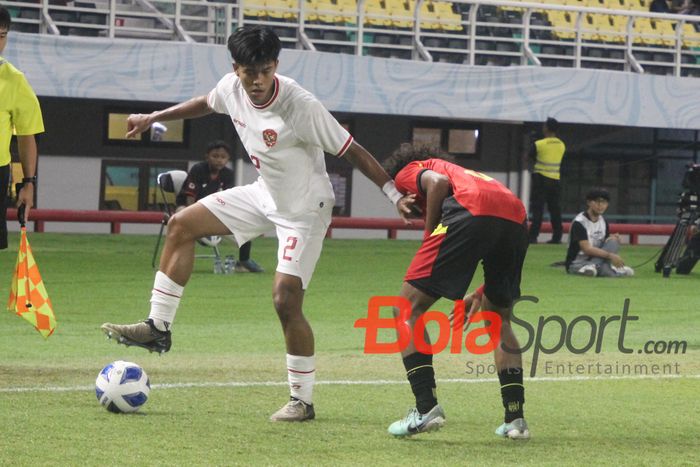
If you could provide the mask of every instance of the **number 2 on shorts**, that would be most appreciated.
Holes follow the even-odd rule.
[[[288,253],[288,251],[294,250],[297,245],[297,237],[291,236],[287,238],[287,243],[284,249],[282,258],[285,260],[290,261],[292,260],[292,258]]]

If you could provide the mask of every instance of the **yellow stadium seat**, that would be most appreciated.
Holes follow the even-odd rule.
[[[295,0],[265,0],[267,14],[270,19],[277,21],[292,21],[297,19],[298,15],[292,11],[288,11],[296,8],[298,4]]]
[[[436,30],[440,29],[439,19],[435,11],[435,8],[432,1],[427,1],[422,3],[419,17],[421,18],[420,28],[428,30]],[[415,0],[408,0],[408,9],[411,17],[415,9]]]
[[[606,0],[606,4],[608,9],[615,10],[629,10],[630,6],[631,0]]]
[[[631,10],[638,11],[642,11],[649,12],[649,10],[650,6],[648,2],[644,0],[627,0],[628,2],[628,8]]]
[[[379,27],[386,28],[392,26],[392,20],[387,17],[391,14],[386,7],[385,2],[378,0],[367,0],[365,3],[365,25],[372,27]]]
[[[267,12],[265,11],[266,5],[265,0],[247,0],[245,3],[246,6],[243,11],[245,17],[261,18],[267,16]]]
[[[625,36],[627,32],[627,25],[630,19],[630,18],[626,16],[616,15],[609,15],[615,30],[621,33],[620,38],[621,43],[626,41]]]
[[[683,46],[690,48],[700,48],[700,32],[697,32],[693,24],[685,23],[683,26]]]
[[[597,6],[597,0],[565,0],[564,4],[570,6],[585,7],[589,7],[591,2],[595,1]]]
[[[588,0],[586,7],[595,8],[608,9],[607,0]]]
[[[356,24],[357,20],[357,5],[355,0],[337,0],[341,11],[342,17],[342,21],[347,24]]]
[[[675,23],[674,21],[656,19],[651,21],[652,25],[655,29],[657,33],[661,35],[661,39],[663,45],[670,46],[674,46],[676,42]]]
[[[593,14],[595,26],[598,32],[598,36],[599,40],[612,43],[615,42],[624,42],[624,36],[617,34],[620,31],[616,24],[613,16],[600,14]]]
[[[561,39],[574,39],[576,35],[575,30],[574,16],[572,13],[561,11],[551,10],[547,12],[548,18],[553,27],[552,33],[554,37]]]
[[[318,22],[318,6],[315,0],[305,0],[304,9],[304,17],[305,21],[310,22]]]
[[[448,31],[459,31],[463,30],[463,26],[461,24],[461,15],[454,12],[453,9],[452,3],[446,2],[434,2],[436,12],[440,21],[441,29]]]
[[[391,18],[391,25],[396,28],[401,29],[409,29],[413,28],[413,13],[408,8],[407,2],[396,0],[387,1],[387,11]]]
[[[501,11],[524,11],[524,8],[520,7],[508,6],[503,6],[498,8],[500,12]],[[541,1],[537,3],[546,3]],[[518,0],[513,0],[516,1],[520,1]],[[526,0],[522,0],[524,1]]]
[[[419,16],[422,20],[420,25],[421,29],[437,30],[441,28],[438,15],[433,2],[431,1],[424,1],[421,5],[420,15]]]
[[[595,18],[598,15],[588,14],[584,14],[581,21],[580,25],[581,29],[581,38],[584,40],[599,40],[598,34],[598,30]]]
[[[331,24],[335,24],[342,23],[343,19],[342,10],[338,2],[334,3],[330,0],[317,0],[318,12],[318,20],[322,23]]]
[[[634,25],[634,31],[637,36],[634,41],[636,43],[640,43],[650,45],[658,45],[662,44],[661,38],[655,37],[657,33],[652,26],[650,18],[636,18]]]

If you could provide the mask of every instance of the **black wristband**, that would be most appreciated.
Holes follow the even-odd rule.
[[[22,179],[22,183],[32,183],[36,185],[37,179],[36,175],[31,177],[26,177]]]

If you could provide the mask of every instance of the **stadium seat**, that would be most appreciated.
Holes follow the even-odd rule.
[[[700,32],[696,31],[694,25],[685,23],[683,25],[683,45],[688,48],[700,48]]]
[[[299,15],[294,10],[298,8],[298,2],[291,0],[265,0],[266,10],[268,17],[271,21],[286,22],[296,21]]]
[[[575,16],[568,12],[552,10],[548,12],[548,18],[553,27],[552,35],[556,38],[561,39],[573,39],[576,37],[575,26]]]
[[[244,18],[259,20],[261,19],[265,19],[267,16],[265,0],[247,0],[245,3],[245,7],[243,11],[244,15]]]
[[[672,22],[663,20],[658,20],[647,18],[636,18],[634,25],[634,29],[635,33],[639,34],[635,42],[639,41],[640,43],[650,45],[656,45],[671,46],[675,45],[675,33]]]
[[[617,21],[617,17],[611,15],[593,14],[594,24],[598,34],[598,39],[604,42],[613,43],[624,43],[625,39],[623,34],[621,34],[621,27]]]
[[[650,5],[647,0],[627,0],[628,2],[628,7],[630,10],[639,11],[649,12],[650,8]]]
[[[400,0],[386,0],[386,11],[390,16],[389,25],[398,29],[411,29],[413,26],[413,13],[409,10],[407,2]]]
[[[426,1],[421,4],[421,7],[419,17],[421,18],[420,29],[428,31],[436,31],[441,29],[439,17],[432,1]],[[415,9],[415,0],[407,0],[409,13],[412,18]],[[411,20],[411,27],[413,27],[413,23]]]
[[[580,7],[588,7],[597,6],[598,3],[597,0],[565,0],[564,4],[569,6]],[[591,5],[594,1],[596,5]]]
[[[676,42],[675,22],[667,20],[657,19],[653,19],[652,23],[657,34],[661,35],[660,39],[663,45],[670,46],[674,46]]]
[[[608,9],[615,10],[629,10],[630,8],[630,4],[631,0],[608,0],[606,1],[607,7]]]
[[[318,5],[316,0],[305,0],[303,8],[304,14],[304,21],[313,24],[318,23]]]
[[[174,213],[174,208],[173,199],[181,190],[183,185],[187,178],[187,172],[180,170],[172,170],[158,174],[157,179],[158,191],[163,210],[163,217],[160,228],[152,259],[152,267],[155,268],[162,238],[165,228],[170,219]],[[214,272],[218,273],[229,272],[224,270],[224,268],[218,246],[222,237],[216,237],[209,237],[198,240],[201,245],[211,247],[214,253],[210,255],[196,255],[195,258],[213,258],[215,262]],[[229,270],[234,266],[231,263]]]
[[[395,2],[397,5],[390,5],[390,1],[384,2],[377,0],[368,0],[365,3],[364,15],[365,13],[365,25],[374,28],[391,28],[393,24],[393,20],[388,16],[391,16],[391,8],[398,8],[403,2]]]
[[[435,2],[434,4],[440,23],[441,29],[447,32],[453,32],[462,31],[463,27],[461,23],[462,19],[460,14],[456,13],[453,9],[453,4],[448,2]]]
[[[341,23],[343,19],[342,10],[339,4],[330,0],[317,0],[317,5],[318,19],[320,23],[333,25]]]

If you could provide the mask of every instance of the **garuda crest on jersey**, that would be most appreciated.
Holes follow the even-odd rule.
[[[278,135],[277,132],[272,129],[267,129],[262,132],[264,142],[268,148],[272,148],[276,144]]]

